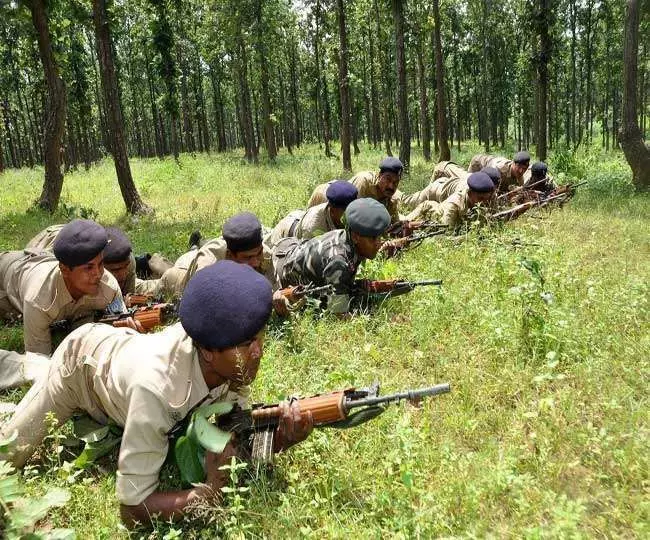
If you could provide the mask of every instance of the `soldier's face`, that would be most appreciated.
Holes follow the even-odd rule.
[[[61,263],[59,265],[66,285],[72,297],[77,299],[84,295],[93,295],[97,294],[102,276],[104,271],[103,258],[103,254],[100,254],[85,264],[71,268]]]
[[[216,351],[200,350],[205,367],[203,371],[207,386],[212,388],[229,381],[231,388],[236,389],[242,386],[248,385],[256,378],[263,352],[265,329],[263,329],[251,339],[234,347]]]
[[[335,208],[331,206],[329,208],[330,216],[333,222],[337,228],[343,228],[342,219],[342,215],[343,217],[345,209]]]
[[[248,250],[236,252],[232,252],[228,250],[227,254],[229,259],[240,264],[246,264],[257,270],[260,269],[263,258],[263,248],[261,244],[258,247]]]
[[[399,175],[389,172],[385,172],[380,174],[378,182],[378,189],[380,193],[384,198],[388,199],[392,197],[395,193],[398,187],[400,179]]]
[[[481,193],[470,190],[468,193],[468,198],[470,207],[474,207],[478,204],[488,204],[492,199],[494,195],[494,191],[489,192],[485,193]]]
[[[511,166],[511,170],[514,177],[518,178],[522,176],[524,174],[528,167],[528,163],[515,163],[513,162]]]
[[[383,242],[381,237],[371,237],[363,236],[353,232],[352,235],[353,242],[359,255],[366,259],[374,259],[376,256]]]
[[[124,288],[129,269],[130,259],[125,259],[127,260],[110,263],[105,263],[104,268],[110,272],[114,276],[123,292],[124,294]]]

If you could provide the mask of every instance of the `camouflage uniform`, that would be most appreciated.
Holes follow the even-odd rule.
[[[485,154],[478,154],[473,157],[467,170],[471,173],[480,171],[486,167],[493,167],[499,170],[501,175],[501,180],[498,187],[498,192],[507,192],[511,186],[516,186],[523,185],[523,176],[518,178],[513,176],[511,169],[513,161],[504,157],[496,156],[492,156]]]
[[[222,236],[208,241],[199,249],[193,249],[180,256],[175,262],[173,267],[166,271],[160,279],[154,280],[136,280],[136,291],[140,294],[152,294],[157,297],[171,298],[181,296],[188,282],[196,272],[218,261],[226,259],[227,245]],[[271,283],[274,289],[276,288],[275,277],[272,262],[272,252],[267,246],[263,244],[263,257],[262,264],[259,270]]]
[[[276,269],[277,278],[282,287],[312,284],[316,286],[331,284],[334,289],[333,294],[329,296],[327,306],[333,313],[344,313],[348,311],[354,285],[354,280],[358,269],[363,259],[356,252],[350,237],[345,229],[331,231],[308,241],[300,242],[294,238],[288,238],[284,240],[276,247],[273,258]]]
[[[26,249],[38,251],[44,251],[53,252],[53,248],[54,242],[60,231],[64,226],[64,224],[56,224],[48,227],[40,232],[28,242]],[[129,259],[128,273],[123,283],[119,283],[123,295],[130,294],[135,292],[136,274],[136,266],[134,256],[132,252]]]
[[[388,211],[391,217],[391,224],[400,220],[398,212],[398,204],[400,200],[404,195],[398,189],[389,201],[379,197],[377,186],[379,175],[370,171],[366,171],[356,174],[350,181],[358,190],[358,198],[372,198],[382,203]],[[314,190],[308,202],[307,209],[327,201],[326,192],[328,187],[330,183],[319,184]]]
[[[425,201],[431,201],[442,202],[454,193],[467,187],[467,180],[469,173],[453,162],[447,161],[442,161],[435,166],[430,183],[422,190],[401,198],[401,204],[409,209],[413,209]]]

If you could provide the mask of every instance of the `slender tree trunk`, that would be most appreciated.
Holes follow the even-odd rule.
[[[436,65],[436,81],[438,126],[440,151],[439,161],[447,161],[451,159],[451,153],[448,142],[448,136],[445,99],[446,94],[444,80],[444,68],[440,29],[439,0],[433,0],[434,33]]]
[[[551,41],[549,33],[549,27],[551,23],[551,12],[550,0],[539,0],[537,17],[537,21],[539,40],[539,49],[537,62],[538,82],[538,116],[537,121],[538,129],[536,137],[537,139],[537,156],[540,161],[546,161],[547,155],[547,132],[548,118],[547,114],[548,92],[548,65],[551,55]]]
[[[152,210],[142,201],[132,178],[124,133],[124,123],[118,89],[117,75],[115,70],[109,21],[107,11],[106,0],[93,0],[93,17],[96,35],[97,52],[100,66],[101,79],[108,119],[109,134],[115,167],[121,192],[128,212],[132,214],[148,213]]]
[[[419,88],[419,116],[421,128],[422,147],[424,160],[428,162],[431,160],[431,154],[430,141],[431,137],[428,107],[427,82],[427,77],[425,69],[423,46],[422,39],[418,39],[417,60]]]
[[[224,152],[227,148],[227,144],[225,132],[225,116],[220,81],[220,72],[219,74],[213,64],[210,68],[210,79],[212,86],[213,104],[217,135],[217,152]]]
[[[294,121],[295,125],[294,138],[295,145],[299,148],[302,141],[303,133],[299,103],[298,92],[298,76],[297,55],[296,51],[297,47],[297,43],[292,43],[289,66],[290,64],[291,92]]]
[[[351,141],[350,124],[350,99],[349,90],[347,36],[344,1],[342,0],[337,0],[337,11],[340,43],[339,54],[339,90],[341,106],[341,121],[340,126],[341,136],[342,162],[344,171],[352,171],[350,145]]]
[[[404,43],[404,29],[403,0],[392,0],[392,10],[395,27],[395,35],[396,69],[398,85],[398,128],[400,136],[400,144],[399,159],[403,164],[405,169],[408,170],[410,162],[410,131],[407,100],[408,93],[406,71],[406,61]]]
[[[623,76],[624,85],[622,106],[623,112],[623,119],[619,139],[627,161],[632,170],[634,185],[638,191],[650,191],[650,148],[643,140],[637,118],[637,75],[639,20],[639,5],[638,0],[627,0],[627,6],[625,20]]]
[[[66,90],[57,65],[52,47],[45,4],[45,0],[31,0],[30,5],[32,21],[36,31],[40,57],[44,70],[47,89],[47,97],[45,111],[44,145],[45,179],[42,191],[38,201],[38,206],[46,211],[53,212],[57,208],[63,184],[63,176],[61,168],[62,141],[64,132],[66,113]]]
[[[371,114],[372,118],[371,122],[372,142],[374,148],[376,149],[381,139],[380,126],[379,100],[375,69],[376,62],[375,61],[373,32],[371,24],[371,11],[368,12],[367,27],[369,50],[369,74],[370,82]]]
[[[262,103],[263,127],[266,148],[268,156],[271,161],[275,161],[277,153],[273,121],[271,117],[272,111],[269,87],[269,78],[268,61],[265,42],[266,38],[264,30],[265,24],[263,10],[263,0],[257,0],[256,11],[257,21],[257,49],[260,72],[261,99]]]

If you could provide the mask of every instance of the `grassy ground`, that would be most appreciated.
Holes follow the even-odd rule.
[[[562,210],[529,215],[501,230],[473,232],[462,242],[432,241],[393,261],[370,263],[365,271],[374,277],[444,278],[443,288],[419,290],[381,306],[374,314],[345,322],[308,314],[273,326],[259,377],[253,387],[255,401],[277,400],[291,393],[307,394],[380,380],[385,392],[449,381],[453,392],[419,407],[394,407],[374,422],[351,431],[318,431],[306,442],[280,458],[274,476],[251,475],[250,490],[233,495],[226,510],[198,509],[202,518],[137,534],[166,538],[257,537],[399,537],[465,536],[532,537],[646,537],[650,536],[648,383],[649,369],[650,198],[631,194],[627,167],[619,154],[571,155],[560,151],[550,158],[550,170],[563,180],[586,179],[591,183]],[[189,232],[198,226],[207,238],[218,234],[222,221],[238,210],[254,210],[269,226],[291,209],[302,207],[314,185],[340,175],[339,161],[323,158],[314,146],[280,158],[277,165],[247,166],[237,155],[182,156],[180,168],[172,161],[131,161],[140,194],[157,209],[154,217],[134,220],[125,217],[111,162],[66,176],[63,197],[68,211],[54,217],[25,210],[39,194],[42,170],[4,172],[0,211],[0,249],[18,249],[42,227],[76,213],[92,210],[103,224],[117,223],[126,229],[138,251],[161,251],[173,258],[184,250]],[[114,491],[114,465],[91,469],[71,483],[72,500],[48,519],[49,525],[74,527],[80,538],[116,538],[128,536],[120,526]],[[401,186],[407,193],[427,183],[431,168],[416,150],[412,170]],[[41,467],[42,476],[30,478],[31,492],[67,483],[57,466]],[[382,154],[366,149],[354,161],[355,170],[374,169]],[[21,346],[20,329],[0,328],[2,345]],[[474,147],[455,157],[466,165]],[[174,484],[173,469],[165,470],[166,483]]]

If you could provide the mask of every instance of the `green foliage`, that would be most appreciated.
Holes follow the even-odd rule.
[[[291,394],[305,395],[380,381],[385,392],[449,381],[453,392],[417,407],[393,407],[371,422],[350,430],[320,430],[279,458],[272,474],[240,469],[228,488],[249,488],[217,507],[198,508],[194,516],[175,524],[157,523],[153,532],[136,532],[135,537],[169,538],[258,537],[272,538],[409,537],[647,537],[650,533],[647,488],[650,460],[648,410],[650,294],[650,247],[648,236],[650,198],[629,193],[630,174],[621,155],[579,148],[573,167],[585,177],[557,171],[558,154],[549,155],[549,171],[557,178],[589,181],[563,209],[535,211],[497,230],[470,230],[461,240],[431,239],[394,260],[366,263],[363,275],[376,278],[444,279],[442,288],[422,288],[382,304],[371,314],[344,321],[307,312],[271,324],[258,377],[252,387],[253,402],[275,402]],[[245,166],[239,151],[216,155],[180,155],[180,168],[172,159],[132,161],[137,186],[157,210],[154,218],[126,218],[110,161],[65,177],[63,200],[68,204],[95,208],[106,225],[115,224],[126,229],[137,251],[161,251],[173,259],[185,251],[188,233],[199,227],[206,239],[218,235],[224,219],[243,208],[256,212],[266,226],[303,204],[314,185],[342,174],[338,161],[325,159],[315,144],[279,157],[275,165]],[[68,483],[69,472],[60,469],[55,449],[63,443],[51,440],[52,466],[41,474],[25,473],[26,488],[33,497],[65,484],[71,495],[66,505],[49,510],[46,526],[74,528],[80,538],[129,538],[119,523],[119,507],[115,495],[115,467],[105,460]],[[0,199],[0,249],[17,249],[54,219],[44,213],[20,213],[41,190],[42,170],[5,171]],[[410,173],[399,186],[407,193],[427,184],[432,169],[414,148]],[[355,170],[374,169],[382,154],[364,146],[353,162]],[[160,478],[165,489],[179,488],[179,474],[166,466]],[[1,342],[21,343],[21,327],[0,328]],[[478,146],[473,143],[451,157],[465,166]]]

